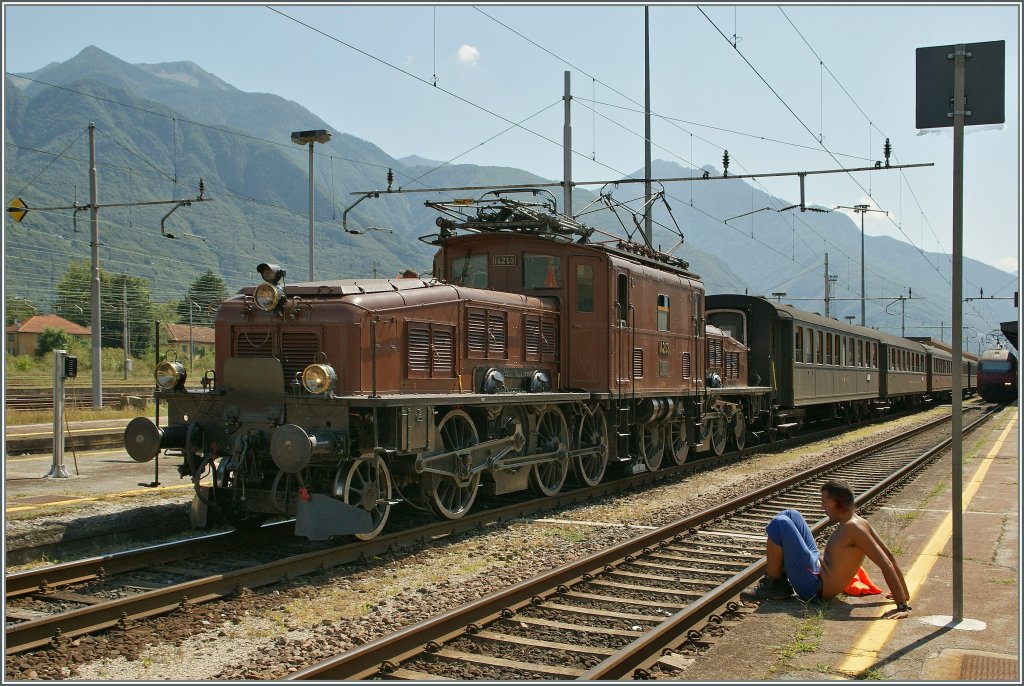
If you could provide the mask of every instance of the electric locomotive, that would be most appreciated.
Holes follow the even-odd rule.
[[[530,488],[541,495],[555,495],[570,479],[594,486],[612,469],[629,472],[658,469],[665,460],[681,465],[694,449],[724,450],[729,441],[741,448],[750,432],[764,431],[770,413],[769,388],[747,384],[745,346],[704,321],[704,286],[684,261],[627,240],[596,241],[593,229],[554,213],[553,204],[516,201],[495,192],[475,202],[426,203],[441,212],[436,232],[420,239],[438,248],[431,279],[329,280],[287,284],[285,271],[267,262],[257,267],[264,283],[243,289],[222,303],[215,318],[216,361],[198,389],[186,389],[185,367],[171,360],[158,364],[156,397],[170,408],[166,429],[140,416],[125,429],[126,448],[134,460],[147,461],[162,451],[182,457],[178,472],[196,484],[195,513],[216,506],[235,527],[251,527],[276,514],[296,516],[296,534],[317,540],[348,533],[367,540],[381,533],[392,507],[403,502],[451,520],[463,517],[481,494],[498,495]]]
[[[983,351],[978,364],[977,381],[978,392],[982,399],[991,402],[1009,402],[1017,397],[1018,372],[1016,356],[1008,349],[999,348]]]

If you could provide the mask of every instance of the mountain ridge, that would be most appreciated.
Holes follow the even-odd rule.
[[[357,275],[372,270],[387,276],[410,266],[428,272],[432,248],[414,239],[434,231],[433,216],[418,194],[384,194],[349,211],[344,232],[340,224],[357,191],[386,190],[388,168],[395,173],[394,189],[410,187],[426,167],[431,171],[417,183],[441,187],[551,183],[523,169],[451,164],[412,155],[394,159],[380,145],[344,133],[297,103],[269,93],[245,93],[189,60],[134,66],[91,45],[73,58],[20,76],[93,93],[91,98],[32,82],[24,89],[7,77],[5,136],[10,143],[8,191],[24,191],[31,206],[71,205],[70,188],[79,187],[78,203],[87,195],[81,129],[94,117],[98,128],[101,203],[196,197],[201,176],[213,203],[194,204],[165,219],[168,207],[103,210],[110,227],[104,230],[112,264],[119,272],[138,260],[140,276],[154,280],[154,298],[174,298],[175,273],[215,269],[233,289],[252,282],[255,264],[269,259],[288,264],[289,274],[304,274],[308,266],[308,156],[287,139],[294,121],[335,133],[332,142],[315,148],[317,275]],[[708,292],[788,292],[792,299],[817,297],[817,304],[796,302],[805,309],[820,310],[824,279],[824,237],[832,244],[829,270],[841,276],[835,298],[859,296],[860,229],[842,213],[759,212],[735,221],[722,221],[767,205],[776,210],[794,203],[767,194],[738,179],[665,183],[669,207],[656,205],[655,247],[677,244],[676,223],[686,239],[680,253],[704,279]],[[894,238],[867,236],[865,241],[870,298],[897,297],[909,286],[919,298],[918,323],[949,317],[948,255],[929,254]],[[38,239],[58,254],[82,256],[82,224],[74,231],[67,216],[49,216],[32,212],[20,228],[45,233]],[[704,170],[719,175],[712,164],[689,170],[673,162],[655,160],[652,174],[661,178],[699,177]],[[976,284],[1013,275],[965,258],[965,277]],[[7,258],[38,277],[42,270],[19,240],[9,244]],[[168,243],[157,230],[163,220],[177,232],[204,236],[204,241]],[[40,171],[50,158],[26,150],[59,149],[80,136],[65,158]],[[893,322],[872,299],[868,324],[892,329]],[[46,280],[37,279],[7,286],[45,296]],[[581,218],[610,231],[618,222],[606,212]],[[833,317],[859,313],[859,303],[836,300]],[[593,193],[578,187],[573,193],[576,210],[598,199]],[[151,239],[141,238],[136,227],[144,224]],[[993,317],[1015,318],[1012,307]],[[977,316],[969,326],[987,327]],[[911,276],[905,265],[921,264]],[[934,267],[919,263],[922,254]]]

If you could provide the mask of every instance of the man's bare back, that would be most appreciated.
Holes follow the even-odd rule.
[[[836,596],[843,591],[862,565],[865,557],[865,552],[858,547],[851,533],[852,529],[870,529],[870,523],[855,514],[847,521],[840,524],[830,537],[825,547],[820,563],[820,572],[822,583],[821,595],[823,599],[828,599]]]

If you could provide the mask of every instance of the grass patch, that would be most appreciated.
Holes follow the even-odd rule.
[[[878,668],[872,668],[867,670],[858,676],[858,680],[885,680],[886,678]]]
[[[129,419],[137,416],[153,414],[153,408],[150,404],[145,410],[133,408],[122,410],[110,408],[103,408],[99,410],[82,408],[65,408],[65,416],[68,423],[73,422],[110,419]],[[44,409],[42,410],[5,410],[5,421],[8,426],[32,424],[53,422],[53,409]]]
[[[780,651],[779,658],[782,662],[787,662],[798,655],[815,652],[819,647],[824,630],[823,624],[824,614],[824,607],[802,621],[798,627],[793,640]]]

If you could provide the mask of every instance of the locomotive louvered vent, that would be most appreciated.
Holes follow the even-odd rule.
[[[424,376],[429,375],[430,367],[430,332],[428,328],[414,327],[409,327],[407,332],[408,340],[408,368],[411,376]]]
[[[682,355],[682,374],[683,378],[691,378],[691,356],[689,352],[683,352]]]
[[[540,320],[533,318],[526,318],[524,324],[524,332],[526,360],[535,361],[540,359],[541,345],[541,329]]]
[[[469,352],[485,356],[487,348],[487,321],[485,312],[477,310],[469,310],[467,314],[467,341]]]
[[[507,340],[504,314],[499,312],[492,312],[488,314],[488,356],[506,357]]]
[[[721,340],[710,340],[709,343],[709,365],[715,367],[721,367],[723,363],[722,355],[723,349],[723,345]]]
[[[312,332],[290,331],[283,331],[281,341],[281,359],[286,387],[295,379],[296,374],[300,374],[307,366],[316,362],[320,351],[318,336]]]
[[[634,348],[632,358],[633,369],[632,370],[633,378],[643,378],[643,371],[644,359],[643,350],[640,348]]]
[[[236,333],[234,356],[242,358],[269,358],[274,357],[273,340],[274,342],[273,332],[269,330],[254,330],[247,328]]]
[[[739,379],[739,354],[736,352],[728,352],[725,356],[725,374],[727,379]]]
[[[454,371],[454,355],[453,334],[451,330],[443,329],[435,329],[433,332],[433,360],[432,375],[436,377],[447,377],[452,375]]]
[[[545,360],[557,360],[557,327],[554,321],[544,321],[542,324],[542,330],[543,334],[542,339],[542,351]]]

